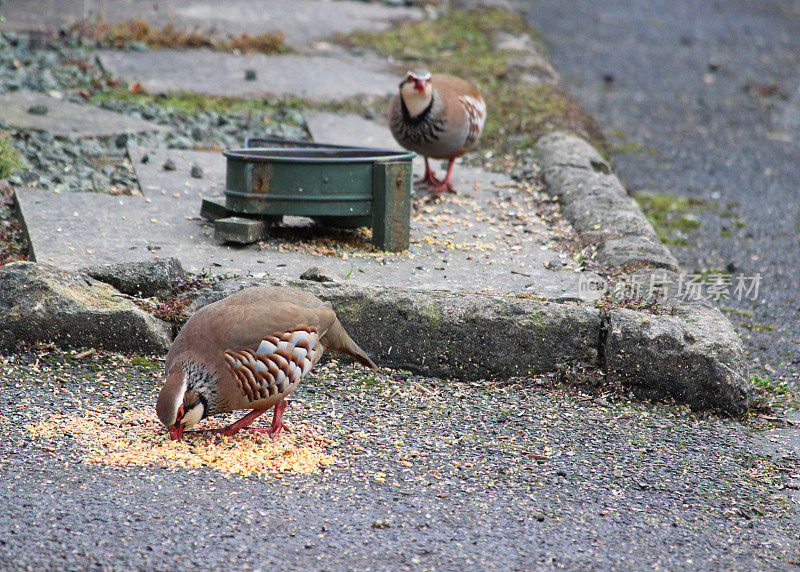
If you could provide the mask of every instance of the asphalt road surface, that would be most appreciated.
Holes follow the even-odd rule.
[[[513,383],[456,383],[396,373],[386,375],[334,364],[315,370],[292,396],[284,420],[294,427],[306,422],[331,440],[326,448],[336,463],[314,473],[255,476],[230,475],[205,467],[183,468],[173,461],[142,467],[148,453],[122,454],[132,464],[118,467],[102,437],[126,433],[151,417],[161,377],[162,361],[102,354],[82,358],[66,352],[44,350],[0,358],[0,570],[416,570],[649,569],[790,569],[800,558],[800,526],[781,480],[790,474],[775,471],[784,461],[764,458],[758,437],[744,424],[711,416],[695,416],[685,408],[612,401],[550,388],[547,379]],[[86,435],[72,428],[41,434],[34,427],[55,417],[74,419],[80,428],[91,428],[93,418],[104,420]],[[138,414],[140,421],[123,421],[126,413]],[[210,435],[190,447],[216,440]]]
[[[598,121],[612,146],[615,170],[632,192],[658,192],[697,200],[689,215],[701,224],[685,231],[685,245],[670,246],[687,274],[731,274],[730,298],[717,301],[743,336],[754,372],[800,385],[800,95],[800,3],[796,0],[560,0],[532,0],[519,3],[540,33],[568,89]],[[734,295],[737,282],[749,289],[760,274],[758,295]]]

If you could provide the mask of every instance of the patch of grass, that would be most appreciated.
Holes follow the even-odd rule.
[[[94,92],[88,101],[97,104],[111,100],[130,102],[142,106],[152,104],[181,113],[194,114],[199,112],[232,113],[259,113],[270,114],[280,110],[298,110],[317,109],[342,113],[351,113],[364,116],[369,110],[373,115],[384,114],[389,101],[387,97],[357,96],[340,100],[317,102],[293,95],[254,97],[239,97],[212,95],[182,91],[177,91],[166,94],[152,94],[140,89],[132,90],[127,87],[115,85],[109,88]],[[293,123],[289,117],[281,118],[282,123]]]
[[[284,37],[282,32],[254,34],[244,33],[222,39],[217,36],[215,28],[187,30],[176,27],[171,21],[161,26],[155,26],[140,18],[133,18],[129,20],[113,23],[106,21],[103,16],[81,19],[70,26],[69,31],[94,42],[99,46],[126,49],[138,43],[155,49],[172,48],[199,48],[203,47],[223,51],[257,52],[268,54],[284,53],[291,50],[283,43]]]
[[[345,45],[368,47],[403,61],[435,61],[448,67],[448,72],[469,76],[473,63],[479,63],[481,68],[494,67],[494,72],[502,72],[505,62],[491,47],[496,32],[505,32],[513,34],[528,34],[535,39],[536,34],[523,18],[511,12],[498,8],[479,8],[472,10],[454,10],[438,18],[402,24],[390,30],[379,32],[359,31],[338,37]]]
[[[800,391],[796,390],[785,381],[781,380],[773,380],[765,376],[755,374],[751,374],[750,379],[752,390],[750,400],[750,409],[752,414],[773,414],[777,411],[791,411],[800,409]],[[770,425],[776,422],[780,423],[780,418],[774,419],[768,419],[756,418],[757,421],[767,421]]]
[[[755,374],[750,374],[750,382],[754,388],[762,391],[766,391],[771,393],[782,394],[796,393],[796,390],[792,389],[785,381],[780,381],[772,380],[768,377]]]
[[[7,177],[15,170],[24,166],[14,146],[8,133],[2,132],[0,135],[0,179],[3,179]]]
[[[770,324],[763,324],[752,322],[742,322],[741,326],[751,330],[762,331],[774,331],[774,325]]]
[[[754,316],[754,312],[745,310],[741,310],[733,308],[725,307],[721,307],[718,309],[722,312],[741,317],[750,317],[750,318]]]
[[[621,297],[608,294],[595,302],[595,306],[599,309],[601,319],[605,320],[609,319],[611,310],[622,308],[658,315],[674,315],[678,312],[674,306],[664,306],[663,301],[664,295],[657,292],[654,296],[647,297],[639,296],[631,296]]]
[[[605,150],[605,141],[599,129],[589,115],[559,87],[548,84],[526,82],[520,77],[525,70],[511,64],[511,54],[492,47],[497,33],[503,32],[515,35],[527,34],[536,41],[536,33],[521,16],[500,8],[484,7],[467,11],[454,10],[436,19],[402,24],[390,30],[379,32],[356,32],[337,38],[345,46],[370,48],[407,64],[408,68],[428,68],[433,72],[453,74],[474,82],[479,86],[487,103],[488,113],[480,145],[493,149],[495,158],[526,151],[540,136],[557,129],[566,130],[588,138],[601,149]]]
[[[634,194],[634,197],[653,226],[660,240],[668,244],[687,244],[687,240],[683,235],[699,227],[701,223],[697,220],[689,217],[689,213],[706,209],[709,205],[703,200],[659,193],[647,193],[641,192]]]
[[[190,92],[174,92],[167,94],[152,94],[141,91],[135,93],[124,87],[118,86],[94,94],[89,101],[98,103],[109,100],[120,100],[127,101],[141,105],[156,104],[166,109],[192,114],[202,111],[221,113],[250,112],[273,112],[281,108],[289,108],[300,109],[310,107],[304,99],[297,97],[285,97],[239,98],[228,96],[207,95]]]
[[[28,259],[28,244],[18,215],[14,206],[14,200],[13,189],[7,184],[0,182],[0,266],[15,261]]]
[[[653,155],[657,152],[657,148],[650,146],[645,146],[635,141],[630,141],[612,146],[610,150],[612,154],[621,153],[645,153]]]

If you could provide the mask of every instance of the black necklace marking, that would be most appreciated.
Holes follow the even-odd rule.
[[[195,391],[204,407],[203,419],[204,418],[214,413],[217,399],[217,382],[214,376],[207,372],[201,365],[189,360],[182,363],[188,390]]]
[[[426,144],[439,141],[440,135],[444,130],[444,119],[441,117],[436,117],[431,113],[434,105],[434,97],[432,97],[430,102],[426,108],[417,115],[412,117],[402,97],[400,97],[401,113],[402,120],[393,122],[393,128],[405,142],[417,145]]]

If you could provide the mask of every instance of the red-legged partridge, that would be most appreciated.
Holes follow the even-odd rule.
[[[398,93],[394,95],[389,106],[389,124],[393,135],[400,145],[423,156],[425,163],[425,175],[418,183],[425,183],[434,194],[446,190],[453,192],[450,180],[454,160],[465,153],[476,144],[481,133],[486,115],[486,105],[478,89],[466,81],[450,75],[440,74],[431,75],[428,71],[411,71],[400,84]],[[438,180],[429,166],[429,158],[449,160],[445,180]]]
[[[183,430],[212,415],[242,409],[253,410],[236,422],[216,431],[228,435],[238,432],[274,406],[273,420],[270,428],[249,430],[268,432],[272,437],[283,428],[282,413],[286,406],[285,397],[295,389],[301,380],[320,359],[325,349],[339,351],[350,355],[367,367],[377,369],[375,364],[344,330],[329,302],[324,302],[300,289],[275,287],[251,287],[202,308],[187,321],[174,341],[167,355],[165,367],[166,378],[157,400],[156,408],[159,419],[168,429],[172,440],[180,439]]]

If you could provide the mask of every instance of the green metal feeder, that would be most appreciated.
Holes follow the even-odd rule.
[[[298,142],[269,140],[268,144],[276,146],[228,150],[223,153],[227,160],[225,203],[206,199],[201,210],[202,215],[215,221],[218,237],[241,242],[260,240],[258,223],[277,223],[286,215],[310,217],[321,224],[341,228],[372,227],[374,244],[385,250],[398,251],[407,249],[409,244],[410,197],[413,153],[388,150],[338,146]],[[247,145],[264,143],[264,140],[249,140]]]

